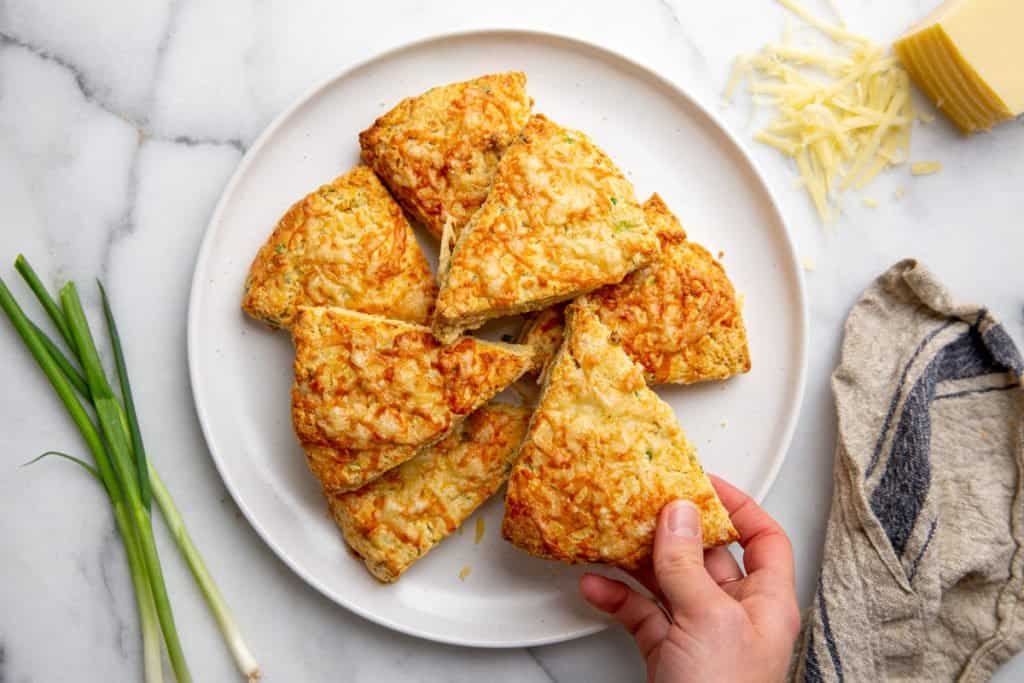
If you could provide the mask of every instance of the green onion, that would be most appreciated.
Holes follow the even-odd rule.
[[[125,496],[138,539],[169,658],[177,679],[182,682],[192,680],[179,639],[153,535],[149,511],[143,504],[130,446],[119,415],[119,406],[106,377],[74,283],[69,282],[60,290],[60,298],[66,320],[79,355],[98,419],[122,490]]]
[[[148,511],[151,507],[151,495],[146,456],[142,439],[122,348],[120,338],[106,292],[101,283],[97,282],[100,293],[105,316],[111,341],[125,412],[127,419],[131,441],[131,450],[134,458],[139,484],[140,497],[144,506]]]
[[[74,350],[74,343],[69,329],[60,308],[51,296],[37,275],[23,255],[19,254],[15,262],[15,267],[25,280],[34,293],[70,349]]]
[[[0,304],[64,404],[92,453],[95,467],[75,457],[52,450],[27,464],[53,454],[81,465],[101,482],[109,497],[124,546],[138,606],[142,630],[145,680],[149,683],[162,682],[160,636],[161,630],[177,680],[191,681],[177,633],[152,530],[150,499],[155,498],[170,532],[191,571],[241,672],[251,681],[260,678],[260,669],[247,647],[225,601],[194,544],[168,490],[145,453],[120,338],[109,299],[100,283],[100,291],[123,402],[115,395],[105,373],[73,282],[61,289],[61,308],[52,298],[26,260],[19,255],[16,266],[63,337],[84,372],[84,376],[49,337],[26,316],[0,278]],[[100,428],[93,422],[75,391],[94,409]]]
[[[78,465],[90,474],[96,481],[102,485],[103,481],[100,474],[97,469],[83,460],[74,456],[58,451],[48,451],[23,464],[22,467],[30,466],[50,456],[56,456]]]
[[[39,340],[44,346],[46,350],[57,364],[64,375],[83,398],[89,399],[89,393],[87,384],[81,373],[77,370],[49,337],[33,323],[29,321],[33,328]]]
[[[144,668],[146,683],[162,683],[162,664],[160,660],[160,642],[152,597],[145,568],[142,563],[136,535],[125,507],[122,495],[99,434],[75,393],[71,384],[36,333],[36,328],[20,308],[4,282],[0,278],[0,305],[47,377],[78,428],[91,452],[104,487],[114,509],[114,516],[124,545],[135,592],[143,638]]]
[[[179,681],[192,681],[177,632],[157,551],[148,510],[143,506],[137,481],[134,472],[130,446],[120,421],[117,403],[104,372],[74,284],[69,282],[61,290],[60,296],[64,314],[82,365],[93,403],[120,488],[127,502],[129,519],[133,526],[158,617],[172,667]]]
[[[186,528],[184,522],[165,485],[155,469],[150,465],[149,475],[153,486],[154,497],[168,527],[202,592],[204,597],[214,616],[224,639],[240,671],[250,680],[256,680],[261,676],[258,664],[248,648],[224,598],[205,565]]]

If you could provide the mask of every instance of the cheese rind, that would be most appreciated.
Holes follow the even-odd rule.
[[[989,128],[1024,112],[1024,71],[1019,66],[1024,56],[1024,44],[1019,37],[1024,22],[1024,4],[1016,0],[948,0],[911,29],[895,43],[894,49],[914,79],[958,127],[968,133]]]

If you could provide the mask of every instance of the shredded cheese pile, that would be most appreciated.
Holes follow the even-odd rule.
[[[911,129],[915,114],[910,97],[910,81],[906,72],[886,49],[861,36],[813,16],[792,0],[777,0],[799,18],[829,38],[844,54],[829,54],[792,45],[788,32],[781,43],[767,45],[757,54],[738,57],[724,95],[730,102],[737,86],[746,79],[756,105],[769,104],[778,115],[754,136],[757,141],[771,146],[794,159],[803,185],[824,223],[832,222],[837,211],[837,193],[850,188],[862,189],[885,168],[906,162],[909,152]]]

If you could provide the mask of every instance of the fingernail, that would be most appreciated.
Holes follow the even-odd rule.
[[[700,512],[692,502],[684,500],[670,502],[666,523],[669,531],[676,536],[689,537],[697,537],[700,533]]]

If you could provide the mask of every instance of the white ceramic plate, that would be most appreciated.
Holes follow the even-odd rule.
[[[536,110],[565,125],[587,131],[631,177],[641,200],[656,190],[680,216],[691,238],[724,255],[724,265],[744,297],[753,372],[728,382],[657,390],[672,405],[708,468],[762,499],[773,481],[787,449],[803,392],[807,318],[801,276],[782,216],[752,161],[717,121],[682,90],[643,67],[603,49],[566,38],[520,31],[487,31],[439,37],[392,51],[345,71],[313,91],[275,121],[248,151],[214,212],[198,258],[190,299],[188,345],[191,378],[198,415],[217,468],[242,511],[270,547],[298,574],[332,600],[384,626],[429,639],[472,646],[528,646],[562,641],[598,631],[608,623],[583,603],[575,585],[581,570],[533,559],[502,541],[499,534],[502,505],[500,495],[476,513],[487,521],[483,542],[474,544],[474,518],[406,573],[396,585],[381,586],[347,551],[295,441],[290,424],[291,344],[287,333],[270,331],[243,316],[238,305],[250,260],[281,214],[298,198],[353,166],[358,160],[357,133],[401,99],[433,86],[512,68],[525,71]],[[429,254],[436,254],[436,243],[420,235]],[[472,569],[464,581],[458,576],[464,565]]]

